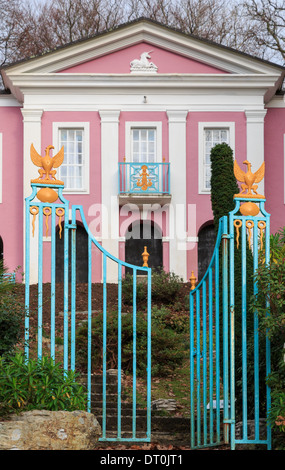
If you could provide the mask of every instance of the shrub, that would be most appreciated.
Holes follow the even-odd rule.
[[[5,276],[6,272],[6,268],[3,265],[2,260],[0,263],[0,356],[11,353],[12,350],[19,341],[21,336],[25,307],[17,298],[17,285]]]
[[[173,273],[166,272],[162,269],[155,270],[152,270],[152,288],[151,292],[152,296],[152,301],[159,302],[167,304],[176,300],[177,297],[181,290],[183,283],[183,279]],[[133,303],[133,276],[128,273],[122,282],[122,291],[124,303],[128,305]],[[147,296],[147,279],[137,283],[136,296],[137,303],[146,302]]]
[[[214,146],[211,150],[210,158],[211,160],[211,199],[214,218],[214,223],[216,234],[218,231],[220,218],[227,215],[234,209],[235,205],[234,195],[240,192],[234,173],[234,167],[233,152],[230,146],[225,143]],[[243,404],[242,383],[243,377],[241,349],[242,345],[242,298],[241,294],[242,278],[242,249],[235,246],[234,255],[234,265],[235,291],[234,295],[235,311],[235,343],[236,347],[235,356],[236,401],[235,407],[237,416],[241,417]],[[251,250],[246,242],[246,294],[248,299],[253,295],[253,259]],[[247,338],[252,338],[253,320],[247,313]],[[220,324],[223,325],[222,290],[222,281],[220,284]],[[254,400],[254,391],[248,393],[249,401],[249,414],[253,410]],[[223,351],[223,329],[221,326],[220,331],[220,350]],[[247,359],[248,369],[252,370],[251,366],[253,357],[248,355]],[[222,259],[220,259],[220,280],[222,278]],[[222,249],[220,247],[220,258]]]
[[[285,342],[285,239],[285,234],[284,229],[270,236],[271,254],[269,266],[264,263],[260,263],[255,277],[258,287],[258,294],[252,298],[251,307],[251,311],[257,311],[259,316],[259,328],[264,337],[267,335],[271,342],[271,373],[267,378],[267,382],[271,389],[271,396],[272,404],[269,417],[269,421],[273,429],[273,436],[279,449],[285,449],[284,437],[285,433],[285,424],[280,424],[285,418],[285,365],[283,356],[284,352],[283,346]],[[263,367],[265,375],[265,363]]]
[[[131,305],[133,302],[133,276],[130,274],[126,274],[125,278],[122,281],[122,298],[123,302],[127,305]],[[145,301],[147,297],[147,277],[146,280],[142,280],[141,282],[137,282],[136,291],[136,300],[138,304],[141,302]]]
[[[41,359],[26,359],[22,353],[16,353],[15,356],[0,358],[0,415],[5,416],[9,414],[37,409],[44,409],[52,411],[64,410],[67,411],[82,410],[86,409],[86,395],[81,384],[76,382],[76,374],[72,371],[68,371],[64,372],[60,364],[48,357],[44,357]]]
[[[189,331],[189,313],[179,314],[179,315],[168,308],[164,306],[158,307],[154,305],[152,309],[152,318],[154,323],[163,328],[171,329],[179,333],[183,333],[187,334]]]
[[[152,301],[158,301],[168,304],[166,303],[174,302],[180,292],[183,285],[183,279],[178,276],[172,272],[167,272],[162,269],[159,269],[152,272]]]
[[[181,334],[158,321],[154,318],[152,322],[151,340],[152,358],[152,375],[163,376],[167,375],[183,362],[187,349],[186,342],[186,336]],[[138,312],[136,320],[136,358],[137,360],[136,369],[138,376],[145,376],[147,364],[147,319],[145,314]],[[125,373],[132,373],[133,363],[133,315],[130,313],[122,316],[122,368]],[[108,313],[107,330],[107,353],[106,358],[107,364],[107,368],[118,368],[118,362],[117,358],[118,350],[118,312]],[[93,370],[101,369],[103,361],[103,316],[100,312],[92,321],[92,331],[91,335],[92,341],[92,366]],[[77,364],[83,371],[86,367],[87,361],[87,325],[85,324],[78,330],[76,340]]]

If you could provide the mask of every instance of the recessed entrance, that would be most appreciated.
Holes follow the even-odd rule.
[[[215,245],[216,239],[216,235],[213,223],[205,226],[199,231],[198,236],[199,240],[198,245],[198,279],[200,282],[204,275],[211,261]]]
[[[126,234],[125,249],[125,262],[138,266],[143,266],[142,254],[146,245],[149,255],[148,266],[152,268],[163,268],[162,234],[160,228],[150,221],[137,221],[130,225]],[[144,274],[146,273],[140,270],[139,274]],[[125,272],[131,272],[127,267]]]
[[[77,225],[76,232],[76,283],[88,283],[88,236],[85,229],[79,225]],[[63,229],[61,239],[57,232],[56,247],[56,282],[61,284],[64,280],[64,231]],[[71,278],[71,230],[69,233],[69,283]]]

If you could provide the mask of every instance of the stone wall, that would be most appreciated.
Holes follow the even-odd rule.
[[[97,420],[94,415],[83,411],[66,412],[62,411],[33,410],[12,416],[9,420],[0,422],[0,450],[91,450],[96,448],[96,444],[101,434],[101,428]]]

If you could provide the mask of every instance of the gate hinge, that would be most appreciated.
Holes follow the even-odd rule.
[[[223,424],[235,424],[236,420],[235,422],[235,419],[224,419],[223,422]]]
[[[232,234],[222,234],[222,239],[233,239],[234,237],[234,235]]]

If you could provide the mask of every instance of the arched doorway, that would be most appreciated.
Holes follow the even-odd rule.
[[[198,279],[200,282],[207,269],[212,258],[213,252],[215,245],[216,239],[216,235],[213,223],[211,223],[201,228],[198,234]]]
[[[4,249],[2,237],[0,237],[0,262],[4,261],[3,260],[4,254],[3,255]]]
[[[88,283],[88,236],[84,227],[77,225],[76,234],[76,283]],[[61,284],[64,280],[64,230],[62,230],[62,235],[60,239],[57,231],[56,248],[56,282]],[[69,283],[71,278],[71,231],[69,234]]]
[[[138,266],[142,266],[143,263],[142,254],[146,245],[147,250],[150,255],[149,257],[148,266],[152,268],[163,268],[162,232],[152,221],[137,221],[132,223],[129,227],[125,237],[125,262]],[[130,272],[132,271],[126,267],[126,272]],[[139,275],[144,274],[144,272],[140,270]]]

